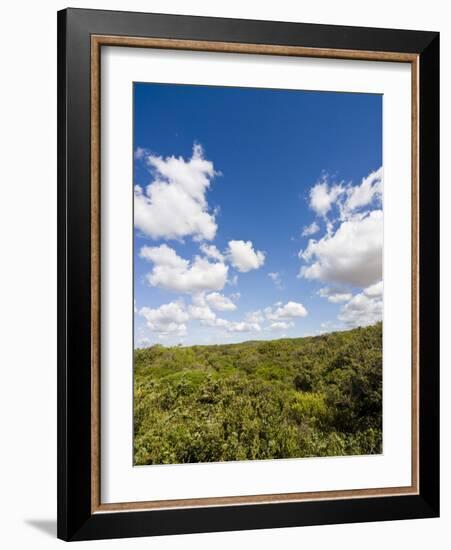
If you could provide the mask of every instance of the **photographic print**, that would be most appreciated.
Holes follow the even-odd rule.
[[[134,258],[134,465],[173,464],[382,454],[383,176],[382,141],[382,94],[158,84],[135,82],[133,86]]]
[[[95,10],[68,9],[58,12],[58,537],[64,540],[88,540],[439,517],[439,118],[439,32]]]

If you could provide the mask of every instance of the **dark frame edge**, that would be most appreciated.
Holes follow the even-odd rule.
[[[79,364],[90,364],[90,260],[90,231],[89,216],[90,179],[85,170],[90,158],[84,147],[89,147],[89,109],[85,112],[83,100],[76,92],[77,82],[86,82],[84,68],[79,58],[78,49],[86,28],[80,27],[73,9],[57,11],[57,119],[58,123],[57,146],[57,176],[58,228],[57,263],[58,267],[57,288],[58,338],[57,399],[58,414],[57,429],[58,436],[57,451],[57,538],[71,541],[82,525],[91,518],[90,499],[91,472],[90,467],[91,442],[84,429],[90,425],[90,368],[80,369]]]
[[[421,495],[410,496],[339,500],[328,503],[328,510],[323,510],[324,501],[272,504],[163,510],[103,513],[94,514],[67,540],[74,541],[92,540],[112,538],[131,538],[149,536],[158,536],[282,528],[321,525],[364,523],[375,521],[372,514],[377,515],[377,521],[391,521],[432,518],[437,517],[437,513]]]
[[[440,398],[439,384],[440,372],[439,342],[440,337],[439,324],[440,301],[439,297],[440,275],[439,261],[440,247],[440,213],[439,208],[440,186],[440,151],[439,147],[440,135],[440,35],[437,31],[432,37],[426,48],[420,53],[419,80],[420,87],[419,106],[419,198],[423,215],[420,215],[420,265],[419,284],[420,294],[419,303],[423,306],[420,310],[420,417],[420,493],[433,511],[435,518],[440,516],[440,426],[439,422]]]
[[[67,124],[66,123],[66,10],[57,12],[57,182],[57,255],[58,259],[57,288],[57,314],[58,318],[57,331],[57,405],[58,409],[57,422],[57,435],[58,439],[57,450],[57,537],[68,541],[68,531],[67,518],[68,506],[67,481],[66,477],[67,467],[67,431],[65,423],[67,408],[65,396],[66,392],[66,293],[66,148],[67,144],[66,137]]]

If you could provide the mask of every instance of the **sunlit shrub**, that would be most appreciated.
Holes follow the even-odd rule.
[[[134,464],[155,464],[267,459],[299,457],[373,454],[382,452],[382,328],[379,324],[372,327],[318,337],[214,346],[202,346],[165,348],[159,345],[135,351],[134,388]]]

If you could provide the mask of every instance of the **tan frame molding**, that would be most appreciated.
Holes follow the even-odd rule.
[[[151,38],[103,35],[91,35],[91,42],[91,509],[92,513],[161,509],[291,502],[408,495],[419,495],[419,55],[406,53],[295,47],[289,46]],[[236,496],[138,502],[101,503],[100,478],[100,248],[100,214],[101,186],[100,163],[100,88],[101,76],[100,55],[102,46],[130,47],[269,55],[410,63],[412,78],[411,92],[412,96],[411,116],[412,130],[411,142],[412,174],[411,198],[412,264],[411,268],[412,282],[411,302],[412,306],[412,476],[411,486],[347,490]]]

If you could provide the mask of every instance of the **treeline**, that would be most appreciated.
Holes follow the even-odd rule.
[[[382,324],[307,338],[248,342],[240,344],[165,348],[158,345],[135,351],[134,394],[135,465],[175,463],[213,462],[220,461],[373,454],[382,452]]]

